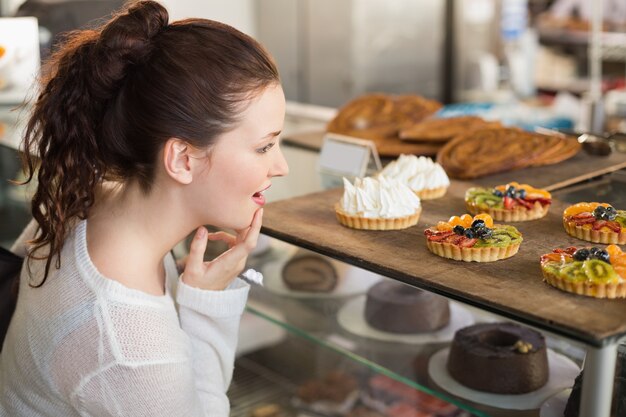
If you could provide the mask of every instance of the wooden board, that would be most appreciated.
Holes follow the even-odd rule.
[[[555,200],[547,217],[537,221],[515,224],[525,237],[519,253],[512,258],[491,263],[469,263],[445,259],[432,254],[427,250],[423,233],[425,228],[451,216],[465,213],[463,197],[466,185],[454,181],[448,194],[441,199],[424,202],[422,215],[417,226],[399,231],[361,231],[343,227],[337,221],[332,207],[343,194],[340,188],[268,204],[265,209],[262,232],[274,237],[360,267],[434,292],[566,337],[596,346],[602,346],[626,335],[626,300],[604,300],[574,295],[554,288],[543,282],[539,264],[539,256],[557,247],[592,245],[567,236],[562,225],[561,214],[566,204]]]
[[[510,171],[464,182],[468,187],[471,183],[489,187],[513,181],[530,184],[534,186],[552,191],[621,169],[626,168],[626,153],[614,152],[609,157],[593,156],[581,151],[575,157],[557,164]],[[285,143],[292,144],[317,151],[322,147],[323,132],[312,132],[289,136],[284,138]],[[434,155],[430,153],[421,153],[417,147],[415,152],[409,148],[393,154],[397,156],[401,153],[411,153],[421,155]],[[401,144],[405,142],[398,140]]]

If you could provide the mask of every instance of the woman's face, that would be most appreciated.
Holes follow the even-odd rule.
[[[234,129],[220,136],[212,146],[205,166],[201,168],[194,186],[197,197],[193,199],[194,211],[200,215],[202,223],[219,227],[238,230],[249,226],[256,210],[265,204],[263,193],[271,184],[271,177],[288,175],[288,166],[279,146],[279,135],[283,128],[285,112],[285,97],[281,86],[277,84],[268,87],[250,101],[243,113],[239,125]]]

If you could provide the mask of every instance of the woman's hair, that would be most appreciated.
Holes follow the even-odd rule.
[[[28,256],[46,261],[44,277],[38,287],[46,281],[52,260],[56,256],[56,267],[60,268],[60,252],[73,219],[87,219],[97,188],[103,180],[122,182],[135,180],[147,194],[154,180],[157,155],[169,138],[179,138],[198,148],[207,147],[219,135],[235,127],[244,102],[266,87],[280,82],[278,72],[272,59],[263,47],[252,38],[227,25],[204,19],[191,19],[169,23],[167,10],[155,1],[140,1],[122,11],[98,29],[72,32],[47,64],[42,76],[42,88],[27,125],[24,141],[24,164],[28,182],[37,174],[38,186],[32,201],[32,214],[41,229]],[[34,252],[48,245],[47,255],[36,258]]]

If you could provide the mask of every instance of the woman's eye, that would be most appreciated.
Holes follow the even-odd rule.
[[[257,152],[261,154],[268,152],[274,145],[276,143],[272,142],[274,143],[269,143],[269,144],[261,148],[257,149]]]

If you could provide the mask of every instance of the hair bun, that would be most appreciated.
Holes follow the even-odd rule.
[[[141,1],[134,4],[124,11],[113,18],[102,30],[98,44],[101,53],[109,56],[112,60],[136,64],[143,62],[149,55],[153,48],[152,39],[168,26],[169,15],[166,9],[156,1]]]

